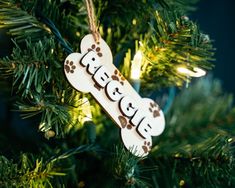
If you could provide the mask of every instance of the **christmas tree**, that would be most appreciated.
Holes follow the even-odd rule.
[[[223,92],[219,81],[210,76],[199,78],[212,68],[215,50],[209,36],[201,31],[198,25],[188,17],[195,9],[197,1],[177,0],[118,0],[96,0],[92,1],[66,0],[0,0],[0,44],[1,50],[0,67],[1,79],[0,104],[1,119],[0,134],[0,187],[146,187],[234,187],[235,181],[233,140],[235,117],[232,95]],[[150,151],[150,142],[145,142],[142,151],[149,154],[144,156],[136,156],[122,142],[119,129],[101,106],[92,94],[76,90],[66,77],[68,72],[73,74],[77,65],[65,60],[72,52],[81,53],[81,39],[90,32],[97,41],[102,37],[111,50],[114,64],[119,70],[113,79],[126,78],[125,82],[130,82],[141,97],[150,99],[159,104],[165,116],[165,128],[162,134],[152,137],[152,147]],[[98,59],[104,56],[98,47],[91,45],[86,54],[95,53]],[[89,85],[88,80],[83,79],[77,81],[83,85]],[[159,111],[153,111],[153,104],[151,110],[154,116],[159,116]],[[120,129],[131,129],[133,125],[128,125]],[[86,58],[85,54],[80,63]],[[88,73],[93,72],[88,68]]]

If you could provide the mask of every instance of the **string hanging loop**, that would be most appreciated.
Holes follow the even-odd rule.
[[[86,4],[86,7],[88,15],[89,29],[93,36],[96,43],[98,43],[100,38],[100,33],[98,32],[98,28],[96,24],[96,19],[94,11],[94,6],[92,0],[85,0]]]

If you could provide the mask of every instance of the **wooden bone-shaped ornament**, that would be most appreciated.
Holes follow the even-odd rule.
[[[66,59],[64,63],[64,69],[66,77],[72,86],[79,91],[92,93],[92,95],[109,115],[121,130],[121,138],[126,148],[135,155],[141,157],[146,156],[150,151],[152,144],[152,140],[151,136],[158,136],[163,132],[165,125],[165,121],[163,112],[155,102],[148,98],[141,98],[139,95],[122,75],[114,65],[111,50],[104,40],[100,37],[99,44],[95,42],[92,34],[88,34],[81,40],[81,53],[71,53]]]

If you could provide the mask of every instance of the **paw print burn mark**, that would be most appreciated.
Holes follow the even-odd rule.
[[[127,125],[127,129],[130,129],[128,130],[132,129],[133,125],[129,124]]]
[[[150,103],[150,107],[149,110],[152,114],[153,112],[153,117],[155,118],[159,116],[160,116],[160,112],[159,114],[160,109],[158,105],[155,103]]]
[[[65,65],[64,66],[65,71],[68,73],[74,73],[74,71],[76,68],[76,66],[75,66],[73,61],[71,61],[67,60]]]
[[[96,45],[94,44],[92,44],[91,48],[88,49],[88,53],[90,51],[96,51],[98,56],[101,57],[104,55],[102,54],[101,51],[100,47],[96,47]]]
[[[144,146],[143,144],[142,148],[146,154],[147,153],[151,150],[150,142],[144,141]]]
[[[119,116],[118,118],[121,124],[122,128],[125,128],[127,124],[127,121],[125,117],[123,116]]]
[[[131,128],[132,130],[133,125],[129,124],[128,123],[127,119],[123,116],[119,116],[118,118],[121,124],[122,128],[126,128],[125,127],[130,130]]]
[[[116,69],[114,72],[114,75],[112,75],[112,79],[115,80],[119,81],[123,86],[124,84],[125,78],[122,76],[120,72]]]

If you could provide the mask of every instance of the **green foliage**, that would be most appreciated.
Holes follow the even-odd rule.
[[[75,100],[77,93],[69,88],[65,90],[68,86],[66,81],[57,74],[63,75],[62,67],[60,63],[60,55],[57,50],[54,40],[51,38],[45,38],[34,43],[30,40],[26,40],[25,49],[22,49],[16,42],[11,57],[7,57],[0,60],[1,64],[0,70],[4,75],[13,79],[13,88],[16,93],[22,97],[17,97],[17,101],[16,105],[19,110],[24,113],[21,117],[28,118],[41,114],[41,118],[39,125],[41,131],[45,132],[53,128],[57,136],[62,135],[71,128],[65,127],[72,124],[74,125],[78,123],[78,116],[75,121],[71,116],[73,111],[79,111],[79,106],[75,104],[77,99]],[[74,114],[79,115],[79,113]]]
[[[164,181],[157,181],[157,185],[161,187],[170,187],[177,186],[181,185],[183,187],[187,186],[192,187],[233,187],[234,185],[233,175],[234,171],[233,144],[230,138],[222,135],[215,135],[214,137],[205,139],[203,141],[193,144],[189,144],[185,143],[181,145],[178,143],[174,143],[175,147],[171,148],[172,143],[168,142],[169,145],[165,145],[164,150],[168,153],[163,153],[163,148],[158,150],[159,155],[154,157],[155,163],[158,167],[158,171],[156,175],[156,180],[164,179]],[[169,154],[169,149],[171,151]]]
[[[96,151],[97,147],[90,145],[81,145],[75,148],[68,148],[68,144],[64,143],[63,147],[58,148],[46,147],[43,143],[40,149],[40,153],[34,154],[22,153],[12,159],[11,160],[0,154],[0,187],[7,187],[11,188],[20,187],[26,187],[24,188],[32,187],[32,188],[36,187],[40,188],[47,187],[67,187],[76,183],[76,177],[70,177],[69,175],[75,171],[73,167],[77,160],[74,156],[86,152]]]
[[[8,160],[5,156],[0,156],[0,186],[3,187],[26,187],[24,188],[33,187],[53,187],[51,183],[51,181],[52,177],[61,176],[65,176],[65,173],[57,171],[54,166],[51,162],[44,166],[44,162],[41,158],[41,160],[37,159],[35,160],[31,157],[25,154],[22,154],[20,158],[18,163],[14,163],[12,160]]]
[[[213,65],[209,62],[213,60],[214,51],[210,40],[207,35],[201,33],[198,27],[194,22],[190,21],[188,17],[184,16],[177,11],[167,10],[159,11],[155,12],[155,17],[150,24],[153,31],[146,35],[146,36],[142,43],[143,43],[142,48],[145,56],[145,60],[143,64],[143,73],[142,78],[145,91],[149,92],[159,87],[170,86],[174,85],[181,86],[189,77],[177,71],[177,67],[184,67],[188,69],[193,71],[193,67],[198,67],[206,70],[211,68]],[[154,84],[157,82],[159,84]]]
[[[40,22],[44,23],[44,18],[46,18],[52,20],[55,24],[55,25],[60,31],[63,36],[74,45],[80,41],[79,37],[84,35],[84,34],[88,32],[87,19],[86,21],[87,16],[86,9],[85,9],[83,1],[60,1],[52,0],[54,1],[48,0],[13,0],[13,2],[18,4],[22,9],[22,10],[26,11],[31,15],[35,16]],[[47,30],[50,31],[49,27]]]
[[[42,86],[46,83],[51,83],[52,79],[56,79],[56,70],[61,70],[61,65],[57,61],[57,53],[56,55],[54,40],[49,38],[49,39],[45,38],[42,42],[41,40],[36,43],[32,43],[31,40],[27,40],[25,50],[15,43],[15,47],[12,53],[11,58],[7,57],[1,61],[3,73],[11,75],[14,75],[14,79],[13,86],[17,88],[17,92],[22,93],[22,97],[32,96],[34,91],[39,94],[44,92]]]
[[[160,139],[155,139],[156,145],[153,149],[152,157],[158,167],[160,172],[157,175],[158,178],[163,176],[166,181],[157,183],[162,187],[167,187],[178,186],[181,181],[182,186],[199,187],[233,187],[234,183],[233,177],[234,169],[234,137],[234,130],[229,129],[235,124],[234,117],[234,110],[231,110],[232,102],[232,95],[227,95],[222,93],[221,85],[218,80],[214,80],[209,77],[209,78],[199,80],[188,88],[184,89],[176,98],[172,108],[167,116],[166,124],[167,126],[165,131]],[[227,124],[225,118],[229,122]]]
[[[122,186],[131,187],[147,187],[147,183],[140,177],[141,168],[139,164],[138,163],[143,159],[132,155],[131,153],[126,151],[123,147],[116,147],[115,155],[113,161],[113,170],[115,178],[121,182]]]
[[[80,38],[79,37],[84,35],[84,34],[88,32],[87,19],[86,21],[87,16],[86,9],[85,9],[83,1],[69,1],[65,2],[61,1],[39,0],[35,0],[36,4],[33,8],[34,12],[34,14],[41,20],[42,18],[42,23],[44,17],[49,19],[53,21],[61,33],[63,37],[67,39],[70,42],[75,45],[77,45],[76,43],[80,42]]]
[[[26,117],[31,117],[36,115],[42,112],[41,125],[45,126],[44,130],[48,130],[53,127],[51,126],[56,127],[56,131],[57,135],[62,131],[61,125],[69,122],[69,117],[68,108],[65,107],[61,101],[62,99],[62,91],[59,89],[64,87],[60,79],[57,75],[57,70],[63,74],[61,70],[61,65],[57,61],[57,53],[56,55],[54,40],[45,38],[45,39],[36,43],[32,43],[31,40],[27,40],[26,43],[25,50],[15,43],[16,46],[13,50],[11,57],[7,57],[1,60],[1,72],[10,78],[13,77],[13,86],[14,90],[17,94],[21,96],[20,103],[17,103],[19,110],[25,112],[29,112],[23,116]]]
[[[36,19],[36,18],[25,11],[20,9],[18,6],[10,1],[0,1],[0,28],[7,28],[9,32],[9,33],[13,38],[19,42],[24,42],[24,40],[30,36],[31,40],[35,41],[40,39],[47,34],[45,26]]]

